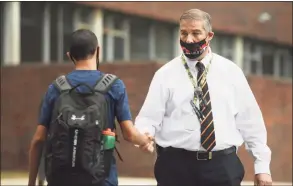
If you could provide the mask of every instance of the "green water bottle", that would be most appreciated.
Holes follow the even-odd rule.
[[[108,128],[108,129],[103,131],[103,138],[104,146],[104,150],[112,149],[115,148],[115,141],[116,143],[115,133],[111,131],[112,130]]]

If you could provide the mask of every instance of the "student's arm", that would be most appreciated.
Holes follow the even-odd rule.
[[[130,120],[126,120],[124,121],[119,122],[120,126],[122,130],[123,136],[125,140],[130,142],[136,145],[143,146],[147,145],[147,144],[153,139],[144,134],[141,134],[134,126],[133,122]]]
[[[123,136],[125,140],[135,144],[138,145],[145,145],[147,144],[152,140],[144,134],[142,134],[135,128],[133,123],[132,120],[129,106],[127,92],[126,93],[126,88],[122,80],[119,79],[115,84],[112,89],[113,91],[117,96],[115,100],[115,114],[121,128]]]
[[[53,100],[56,89],[51,85],[50,85],[47,92],[44,97],[40,106],[39,121],[37,128],[30,145],[29,156],[29,178],[28,185],[30,186],[34,186],[35,184],[38,172],[39,164],[40,166],[40,161],[42,154],[43,147],[46,139],[48,127],[50,122],[51,114],[52,114]]]
[[[47,132],[47,128],[42,125],[38,125],[35,133],[31,142],[29,154],[29,186],[34,186],[36,181],[38,170],[42,153],[43,144],[44,144]]]

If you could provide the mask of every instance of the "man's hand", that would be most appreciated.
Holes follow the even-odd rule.
[[[146,133],[143,135],[145,135],[147,143],[144,145],[140,145],[143,146],[144,146],[148,144],[154,140],[154,138],[150,135],[148,134],[150,133]]]
[[[154,143],[152,140],[151,142],[143,146],[139,146],[139,148],[145,152],[147,152],[152,153],[154,150]]]
[[[139,146],[139,148],[145,152],[150,152],[151,154],[154,150],[154,144],[153,140],[154,140],[152,136],[149,135],[149,133],[145,133],[145,134],[148,138],[150,141],[150,142],[144,145]]]
[[[271,175],[262,173],[263,174],[257,174],[255,175],[254,184],[256,186],[271,186],[272,184],[272,179]]]
[[[139,148],[145,152],[147,152],[152,153],[154,150],[154,141],[153,143],[154,138],[153,137],[148,134],[150,133],[146,133],[144,134],[148,141],[148,142],[142,145],[134,145]]]

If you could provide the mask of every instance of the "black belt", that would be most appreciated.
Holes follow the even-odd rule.
[[[236,152],[236,147],[234,146],[231,147],[223,150],[207,152],[205,151],[189,151],[185,149],[170,147],[168,147],[164,148],[158,145],[156,145],[156,147],[158,155],[159,155],[164,152],[175,152],[173,153],[180,152],[184,152],[190,154],[194,154],[197,160],[210,160],[218,156],[227,155]]]

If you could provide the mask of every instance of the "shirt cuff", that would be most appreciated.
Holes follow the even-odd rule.
[[[270,168],[270,163],[266,162],[255,161],[254,168],[255,174],[267,174],[271,175]]]

